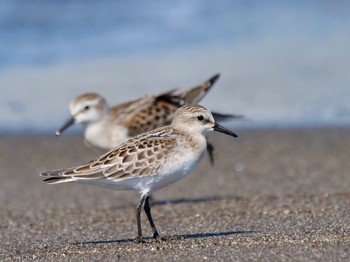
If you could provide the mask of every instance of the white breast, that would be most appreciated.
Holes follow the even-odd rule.
[[[159,172],[156,176],[150,177],[146,179],[142,182],[142,186],[138,189],[142,189],[140,193],[147,193],[158,189],[168,185],[177,181],[183,178],[191,173],[197,166],[204,156],[206,151],[205,147],[200,151],[202,152],[197,152],[184,150],[173,155],[159,171]]]

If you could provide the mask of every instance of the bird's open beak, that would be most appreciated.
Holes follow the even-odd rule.
[[[215,132],[216,131],[229,135],[233,137],[237,137],[237,135],[233,132],[224,127],[217,123],[216,122],[213,128]]]
[[[62,134],[65,130],[75,123],[75,121],[74,117],[71,117],[71,118],[67,120],[63,126],[58,130],[56,132],[56,136],[58,136]]]

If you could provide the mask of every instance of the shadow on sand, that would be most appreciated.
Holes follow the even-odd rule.
[[[226,200],[237,200],[241,198],[231,195],[221,196],[216,195],[212,196],[203,197],[195,198],[181,198],[170,200],[152,200],[152,206],[165,205],[169,204],[173,205],[185,203],[197,203],[213,201]],[[210,232],[206,233],[186,234],[170,236],[164,236],[165,240],[195,239],[200,238],[219,237],[232,235],[245,234],[250,234],[259,233],[259,231],[228,231],[226,232]],[[128,239],[106,240],[86,241],[71,243],[77,245],[94,245],[100,244],[123,243],[131,243],[135,242],[135,238],[126,238]],[[115,209],[120,209],[130,207],[130,205],[125,205],[121,206],[115,207]],[[152,241],[155,240],[151,237],[144,237],[143,239],[146,241]]]
[[[165,200],[150,200],[151,205],[154,206],[168,205],[169,204],[173,205],[187,203],[199,203],[212,201],[229,200],[238,200],[241,198],[240,197],[232,195],[227,195],[223,196],[217,195],[212,195],[214,196],[209,196],[194,198],[181,198]],[[134,207],[134,204],[129,203],[131,204],[122,205],[113,207],[113,209],[120,209]]]
[[[243,234],[250,234],[259,233],[259,231],[228,231],[226,232],[212,232],[204,233],[186,234],[170,236],[166,236],[164,237],[164,241],[171,240],[192,239],[202,238],[217,237],[234,235]],[[79,245],[94,245],[101,244],[122,243],[131,243],[135,242],[135,239],[127,238],[129,239],[108,240],[87,241],[79,242],[72,243],[72,244]],[[151,237],[145,237],[144,240],[147,241],[157,241],[159,240],[155,240]]]
[[[221,196],[217,195],[213,195],[213,196],[202,197],[196,198],[181,198],[170,200],[153,200],[152,203],[153,206],[160,205],[174,204],[191,203],[197,203],[213,201],[226,200],[237,200],[240,198],[239,197],[231,195]]]

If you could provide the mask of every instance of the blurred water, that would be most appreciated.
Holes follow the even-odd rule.
[[[184,0],[174,3],[170,1],[115,1],[111,0],[93,1],[57,1],[53,0],[15,1],[9,0],[0,2],[0,21],[2,33],[1,50],[1,66],[24,64],[43,64],[102,55],[125,55],[140,52],[150,52],[158,49],[192,45],[197,43],[217,41],[233,38],[240,34],[246,34],[250,24],[240,23],[237,19],[241,16],[246,4],[232,1],[188,1]],[[236,28],[233,23],[240,25]]]
[[[317,124],[328,125],[349,123],[350,119],[350,77],[348,72],[350,68],[349,1],[265,1],[198,0],[162,1],[116,1],[108,0],[94,1],[2,0],[0,5],[0,86],[2,93],[0,100],[0,130],[15,130],[50,131],[61,123],[68,114],[67,106],[70,100],[82,92],[96,91],[108,97],[113,104],[148,93],[152,93],[178,86],[189,87],[201,82],[216,72],[222,72],[222,78],[203,102],[207,106],[221,111],[246,114],[257,126],[267,124],[312,125]]]

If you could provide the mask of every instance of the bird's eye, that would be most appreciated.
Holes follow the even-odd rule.
[[[204,119],[205,118],[201,115],[197,116],[197,118],[199,121],[203,121]]]
[[[85,105],[84,110],[88,110],[90,107],[91,106],[86,106]]]

